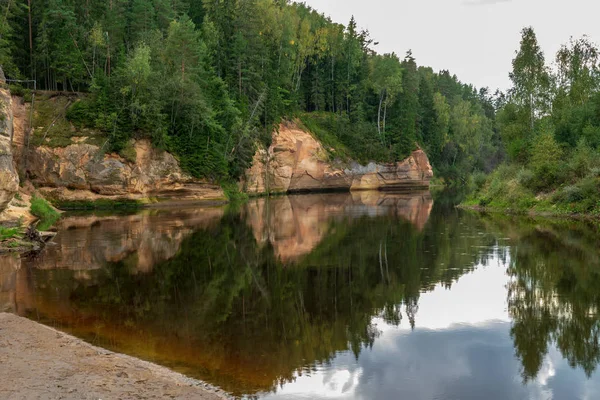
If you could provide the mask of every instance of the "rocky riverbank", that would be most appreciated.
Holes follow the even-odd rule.
[[[3,383],[0,388],[0,397],[4,399],[71,399],[75,400],[120,399],[188,399],[211,400],[228,399],[227,395],[221,391],[199,381],[185,377],[166,368],[128,356],[111,352],[91,345],[71,336],[21,317],[0,312],[0,362],[5,368],[0,368],[0,379]]]
[[[434,174],[426,153],[419,149],[415,151],[406,159],[400,162],[383,164],[372,162],[367,165],[361,165],[355,161],[332,159],[326,148],[306,130],[300,127],[297,123],[289,121],[281,124],[277,130],[273,132],[271,146],[267,149],[259,148],[254,157],[252,165],[247,171],[241,185],[243,191],[251,195],[278,193],[333,191],[386,190],[420,190],[427,189]]]

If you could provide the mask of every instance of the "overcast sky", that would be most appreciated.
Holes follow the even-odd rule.
[[[578,37],[586,34],[596,43],[600,41],[600,0],[594,0],[304,0],[308,5],[329,16],[335,21],[346,24],[354,14],[360,27],[369,30],[373,39],[380,43],[376,48],[379,53],[395,52],[402,58],[408,49],[412,49],[418,64],[430,66],[435,70],[447,69],[458,76],[461,81],[483,87],[507,89],[510,85],[508,75],[515,52],[519,45],[521,28],[533,25],[548,62],[552,62],[560,45],[567,42],[571,36]]]

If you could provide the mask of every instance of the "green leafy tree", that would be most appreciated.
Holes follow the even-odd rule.
[[[533,135],[536,120],[548,112],[550,100],[550,75],[545,63],[544,55],[537,41],[536,35],[533,28],[523,28],[520,48],[512,63],[513,69],[510,74],[510,78],[513,84],[511,91],[511,95],[514,101],[527,112],[529,121],[529,135]]]
[[[373,88],[379,97],[379,102],[377,114],[377,127],[379,135],[385,144],[386,126],[388,109],[395,101],[397,97],[402,91],[402,71],[400,63],[396,55],[392,53],[381,56],[375,56],[372,58],[371,77],[373,84]]]
[[[398,106],[397,135],[394,141],[396,154],[398,158],[402,158],[406,156],[415,149],[418,137],[417,134],[417,125],[419,114],[419,86],[420,80],[416,62],[411,51],[408,51],[406,56],[402,63],[403,74],[402,79],[402,92],[398,97]]]

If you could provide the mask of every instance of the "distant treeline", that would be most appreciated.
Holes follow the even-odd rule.
[[[502,148],[495,121],[496,96],[462,83],[447,71],[435,73],[429,68],[418,66],[410,51],[401,59],[395,54],[376,54],[376,45],[367,32],[359,29],[354,18],[344,27],[305,5],[282,0],[19,0],[0,0],[0,63],[9,78],[36,79],[38,89],[85,92],[91,94],[72,106],[67,115],[74,123],[103,131],[109,136],[110,150],[121,151],[132,137],[149,136],[155,145],[175,152],[185,168],[194,174],[220,180],[238,176],[249,164],[257,143],[268,143],[273,129],[283,119],[319,112],[315,123],[328,130],[355,158],[391,161],[402,159],[419,145],[427,151],[438,174],[453,180],[463,180],[474,170],[490,171],[502,157]]]

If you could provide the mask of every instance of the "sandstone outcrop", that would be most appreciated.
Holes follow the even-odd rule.
[[[273,135],[272,144],[268,149],[259,149],[254,157],[252,166],[246,172],[244,181],[242,185],[245,191],[250,194],[279,193],[288,193],[308,191],[348,190],[423,189],[429,187],[429,181],[434,175],[426,154],[421,149],[414,151],[404,162],[385,164],[372,163],[363,166],[355,162],[343,162],[329,160],[327,152],[321,143],[310,134],[293,123],[283,123]]]
[[[0,88],[0,213],[5,210],[19,188],[19,178],[13,163],[13,157],[11,145],[13,126],[12,101],[10,93],[8,89]]]
[[[116,199],[121,198],[133,199],[184,200],[223,200],[225,196],[221,188],[217,185],[195,179],[182,171],[177,160],[170,153],[153,148],[148,140],[135,141],[136,162],[130,162],[115,154],[104,154],[98,146],[84,143],[72,144],[63,148],[53,148],[46,146],[40,146],[31,150],[28,166],[28,174],[33,183],[45,194],[60,200],[94,200],[100,198]]]

